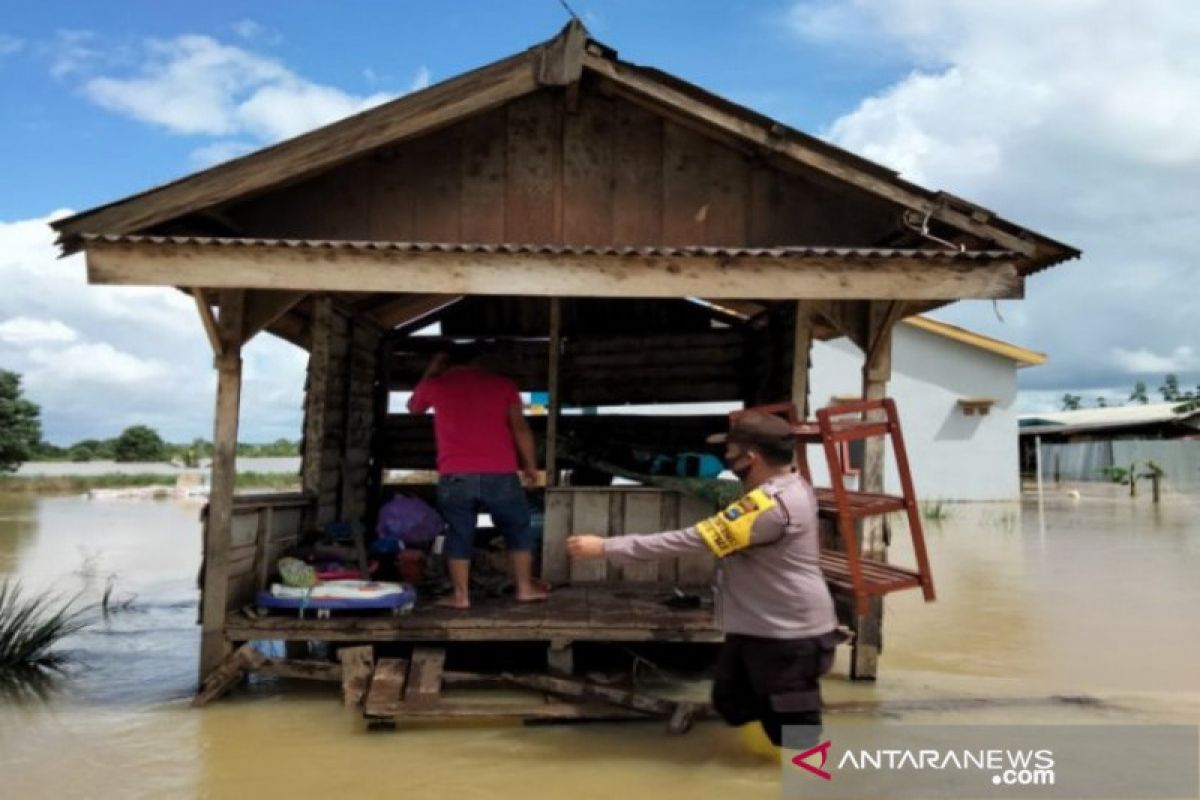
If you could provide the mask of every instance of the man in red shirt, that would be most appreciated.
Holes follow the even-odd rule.
[[[407,403],[410,413],[422,414],[433,408],[439,478],[438,505],[447,524],[445,551],[454,593],[438,604],[460,609],[469,608],[469,572],[479,512],[487,512],[505,538],[518,602],[545,600],[546,589],[532,578],[532,535],[529,509],[517,468],[529,486],[536,484],[538,476],[533,435],[523,415],[523,406],[516,385],[509,379],[476,366],[477,348],[457,345],[450,353],[439,353],[432,360]]]

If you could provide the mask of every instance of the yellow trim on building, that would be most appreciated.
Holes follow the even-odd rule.
[[[957,326],[942,322],[923,316],[914,316],[901,320],[905,323],[926,331],[988,351],[1011,359],[1023,366],[1042,365],[1048,360],[1046,354],[1024,348],[973,332]]]

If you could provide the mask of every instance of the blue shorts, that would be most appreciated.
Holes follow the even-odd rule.
[[[533,535],[530,523],[530,512],[525,492],[516,473],[460,473],[440,476],[437,494],[439,509],[447,525],[444,555],[451,559],[470,559],[473,551],[478,515],[483,512],[490,515],[496,528],[502,533],[510,551],[531,551],[533,546]]]

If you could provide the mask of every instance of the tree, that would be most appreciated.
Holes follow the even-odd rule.
[[[1169,401],[1174,401],[1182,399],[1179,387],[1177,376],[1172,373],[1165,376],[1163,385],[1159,387],[1158,391],[1162,394],[1164,400]]]
[[[1066,411],[1079,410],[1081,406],[1082,396],[1067,393],[1063,395],[1061,400],[1062,406],[1062,410]]]
[[[15,472],[20,465],[31,458],[41,439],[40,409],[38,405],[26,399],[22,395],[20,375],[6,370],[0,370],[0,472]]]
[[[1106,398],[1100,396],[1096,398],[1096,406],[1099,408],[1107,408],[1108,404]]]
[[[1136,383],[1134,388],[1130,395],[1129,400],[1143,405],[1147,404],[1149,401],[1146,384],[1140,381]]]
[[[165,460],[167,454],[165,443],[156,431],[144,425],[135,425],[126,429],[117,437],[114,447],[115,459],[120,462],[148,462]]]

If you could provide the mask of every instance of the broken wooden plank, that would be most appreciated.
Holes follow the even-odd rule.
[[[512,684],[557,695],[583,699],[596,700],[641,712],[669,718],[675,715],[679,702],[654,697],[641,693],[578,680],[539,675],[521,675],[505,673],[504,678]]]
[[[505,719],[518,718],[528,720],[601,720],[653,719],[643,714],[626,709],[584,704],[550,703],[523,704],[511,703],[469,703],[443,701],[431,705],[410,707],[401,703],[394,717],[459,719],[464,718],[487,719]]]
[[[384,721],[394,719],[401,705],[400,700],[404,692],[408,662],[403,659],[379,659],[371,678],[370,685],[364,704],[364,717],[370,720]]]
[[[341,682],[343,671],[341,664],[318,661],[291,659],[265,659],[261,664],[251,668],[252,674],[283,678],[337,682]]]
[[[365,646],[342,648],[337,651],[341,667],[344,705],[348,707],[355,706],[361,703],[370,681],[373,668],[373,646]]]
[[[220,697],[241,679],[247,672],[256,670],[265,661],[265,657],[254,648],[251,643],[245,643],[219,663],[204,680],[200,690],[193,699],[191,707],[199,708]]]

